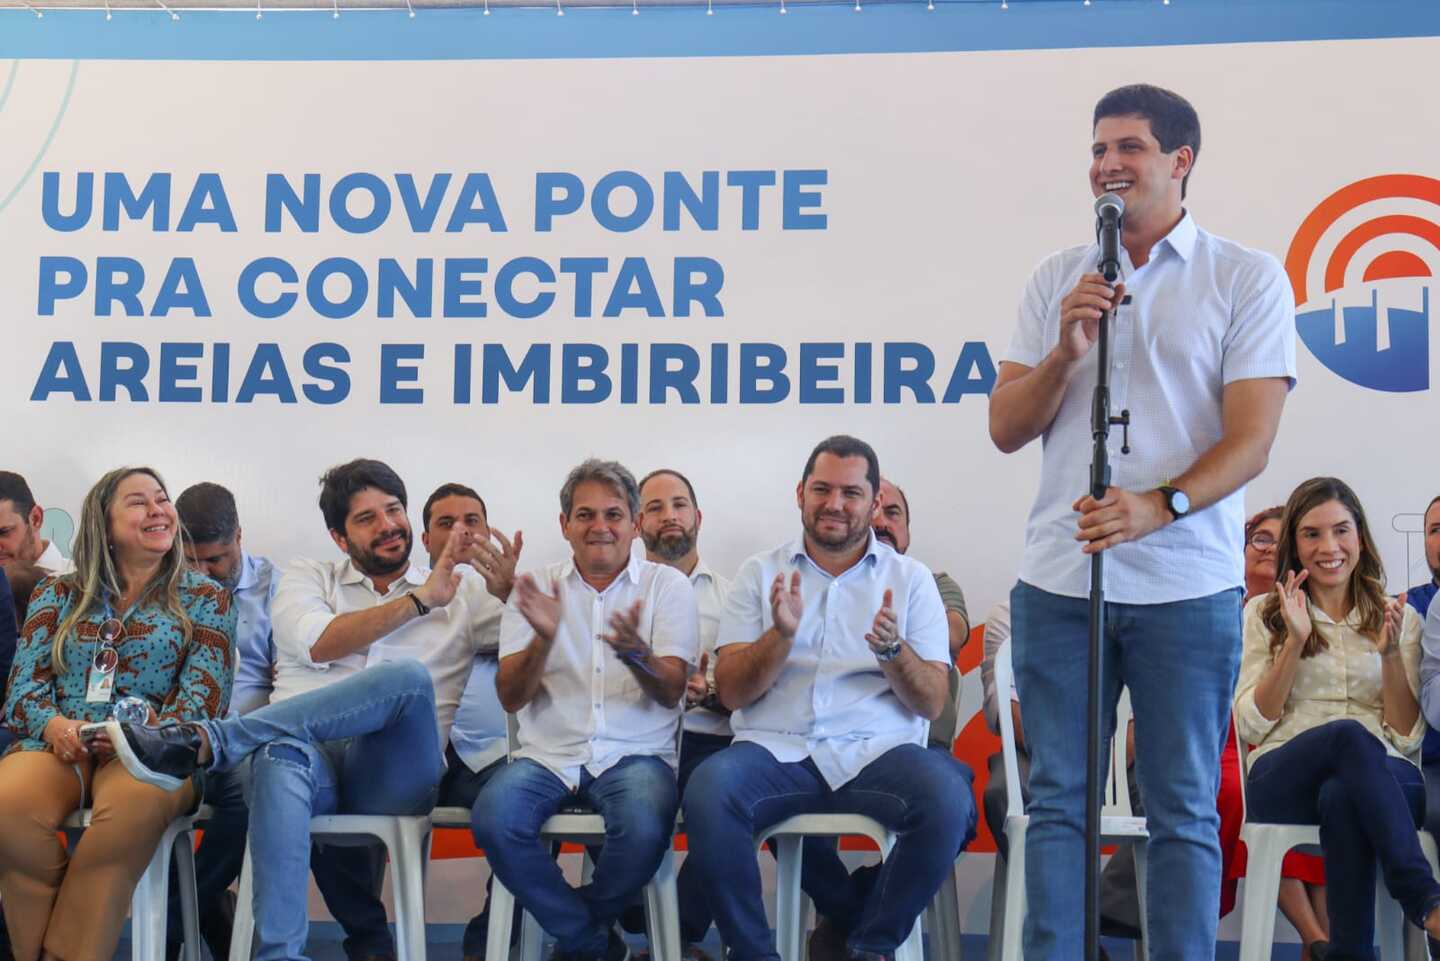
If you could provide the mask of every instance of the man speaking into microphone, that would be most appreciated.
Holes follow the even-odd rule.
[[[1290,287],[1277,259],[1201,230],[1182,202],[1200,147],[1199,116],[1184,97],[1152,85],[1113,89],[1094,108],[1089,178],[1093,195],[1116,194],[1124,204],[1116,283],[1101,276],[1099,243],[1068,247],[1042,261],[1027,282],[1014,336],[991,395],[989,423],[993,443],[1007,454],[1043,438],[1042,479],[1028,522],[1019,580],[1011,592],[1014,664],[1031,760],[1024,957],[1029,961],[1074,960],[1082,943],[1090,555],[1105,551],[1106,630],[1101,640],[1103,730],[1113,730],[1119,690],[1128,685],[1135,716],[1138,774],[1148,822],[1149,950],[1155,959],[1213,960],[1221,869],[1216,806],[1219,760],[1239,660],[1244,485],[1264,468],[1288,391],[1295,383],[1294,306]],[[1111,438],[1111,485],[1100,500],[1088,495],[1092,398],[1098,363],[1095,345],[1103,312],[1111,312],[1111,415],[1129,410],[1128,453]]]

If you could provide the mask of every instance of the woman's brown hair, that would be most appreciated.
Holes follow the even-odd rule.
[[[1291,494],[1284,509],[1276,559],[1277,585],[1290,573],[1298,573],[1303,569],[1298,559],[1297,528],[1300,520],[1312,510],[1329,502],[1338,502],[1353,517],[1361,551],[1349,585],[1349,599],[1354,609],[1359,612],[1359,632],[1377,641],[1382,629],[1386,598],[1383,566],[1361,504],[1351,488],[1335,477],[1316,477],[1303,482]],[[1271,656],[1275,656],[1283,645],[1287,630],[1281,610],[1279,589],[1268,595],[1261,612],[1262,621],[1269,630]],[[1329,646],[1321,631],[1314,628],[1302,651],[1301,657],[1310,657]],[[1309,595],[1308,583],[1300,587]]]

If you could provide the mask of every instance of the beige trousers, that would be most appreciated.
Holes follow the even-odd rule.
[[[110,961],[116,949],[133,892],[169,822],[192,809],[196,798],[191,783],[172,793],[135,780],[117,760],[68,765],[48,751],[17,751],[0,760],[0,892],[16,961],[38,961],[42,949],[65,961]],[[82,804],[82,785],[92,809],[92,823],[70,854],[56,833],[63,820]]]

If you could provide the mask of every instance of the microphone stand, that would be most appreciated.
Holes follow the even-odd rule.
[[[1092,554],[1090,583],[1085,833],[1085,903],[1084,958],[1088,961],[1099,961],[1100,828],[1105,778],[1101,763],[1102,749],[1101,656],[1105,627],[1104,572],[1104,553]],[[1092,462],[1090,466],[1090,495],[1099,501],[1110,486],[1111,472],[1107,445],[1111,426],[1118,423],[1126,430],[1122,453],[1128,453],[1129,409],[1116,416],[1110,414],[1110,310],[1101,313],[1098,332],[1098,370],[1093,396],[1091,421],[1093,444]],[[1106,281],[1113,284],[1118,277],[1118,264],[1106,261],[1099,266]]]

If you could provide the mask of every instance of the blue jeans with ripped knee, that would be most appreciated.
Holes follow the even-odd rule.
[[[310,817],[323,814],[424,814],[432,808],[444,765],[436,722],[433,682],[427,669],[416,660],[386,662],[319,689],[268,705],[249,714],[200,724],[210,739],[214,770],[230,769],[251,755],[250,835],[258,961],[303,961],[308,930],[307,899],[310,852]],[[316,745],[348,738],[345,762],[337,771]]]

